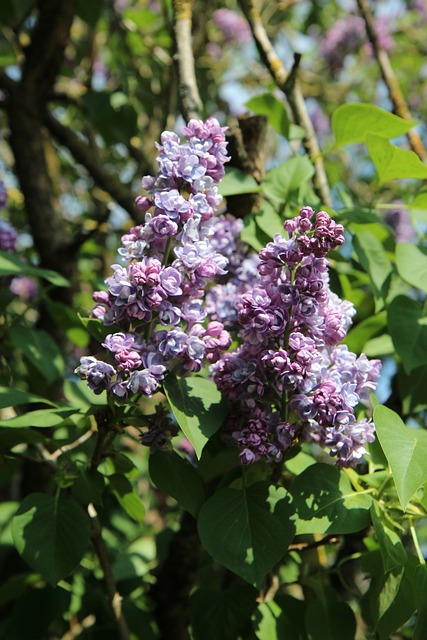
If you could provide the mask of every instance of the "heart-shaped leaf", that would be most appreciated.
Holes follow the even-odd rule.
[[[63,498],[60,494],[55,497],[38,493],[32,493],[25,497],[19,509],[12,522],[12,534],[15,546],[22,557],[34,570],[40,572],[50,584],[54,584],[71,573],[79,563],[88,545],[90,528],[89,519],[82,508],[71,499]]]
[[[149,463],[149,471],[152,482],[161,490],[172,497],[185,509],[195,517],[196,517],[204,498],[204,489],[199,475],[196,469],[189,462],[173,451],[158,451],[150,456]]]
[[[220,489],[203,505],[199,513],[198,526],[200,536],[203,546],[213,558],[235,573],[251,583],[260,586],[265,575],[285,554],[294,534],[295,529],[291,519],[293,511],[289,503],[289,497],[285,489],[271,487],[268,482],[260,482],[243,489],[230,488]]]
[[[374,411],[374,419],[377,435],[392,472],[398,496],[403,509],[405,509],[414,493],[427,481],[427,468],[426,464],[427,454],[427,432],[421,429],[407,427],[396,413],[384,406],[378,405]]]

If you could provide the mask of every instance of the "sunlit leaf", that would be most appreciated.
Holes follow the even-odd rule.
[[[427,458],[427,432],[419,428],[413,428],[407,427],[398,415],[390,409],[382,405],[378,405],[374,411],[374,419],[377,436],[390,466],[399,499],[403,509],[405,509],[414,493],[427,481],[427,467],[425,462]]]
[[[350,143],[363,142],[366,132],[374,132],[388,138],[394,138],[404,134],[418,123],[405,120],[371,104],[355,103],[348,104],[340,105],[334,112],[332,118],[332,129],[338,146],[342,146]]]

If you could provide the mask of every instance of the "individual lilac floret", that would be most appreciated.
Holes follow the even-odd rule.
[[[116,372],[112,366],[91,356],[87,357],[82,357],[80,366],[75,371],[81,378],[86,380],[90,389],[94,391],[95,394],[99,395],[105,390],[109,389],[111,384],[112,379]]]
[[[366,450],[365,444],[372,441],[374,427],[370,421],[357,421],[355,412],[359,403],[368,403],[370,393],[375,389],[381,365],[379,360],[371,361],[363,354],[358,357],[339,343],[345,336],[356,310],[351,303],[341,300],[329,287],[327,253],[343,244],[343,226],[334,222],[325,211],[316,213],[309,207],[304,207],[298,216],[284,223],[288,238],[278,235],[259,252],[258,277],[253,286],[240,293],[235,302],[240,346],[222,355],[212,367],[213,378],[221,392],[239,407],[231,439],[242,449],[241,462],[247,464],[263,458],[269,461],[280,460],[295,438],[318,443],[329,450],[342,467],[357,464]]]
[[[16,249],[17,233],[12,224],[5,220],[0,217],[0,250],[5,251],[9,253],[13,253]]]

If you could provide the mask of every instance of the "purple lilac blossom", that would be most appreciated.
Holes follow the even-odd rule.
[[[349,54],[355,52],[360,48],[364,41],[365,35],[365,27],[363,19],[358,16],[350,15],[346,17],[336,21],[334,25],[327,31],[323,40],[320,45],[320,52],[329,66],[331,72],[335,77],[340,72],[343,66],[345,57]]]
[[[213,13],[213,19],[214,23],[221,31],[225,41],[228,43],[245,44],[251,41],[252,38],[250,29],[245,19],[234,11],[224,8],[220,8]]]
[[[0,219],[0,250],[5,251],[9,253],[14,253],[16,249],[17,233],[11,223],[1,218]]]
[[[207,312],[204,301],[207,286],[212,279],[226,275],[229,253],[223,245],[212,240],[216,230],[214,215],[222,199],[218,192],[217,184],[224,174],[224,165],[229,159],[226,153],[225,128],[213,117],[206,121],[192,120],[181,130],[187,139],[183,141],[173,132],[163,131],[158,149],[158,175],[144,177],[141,184],[146,193],[136,198],[137,209],[145,215],[144,223],[133,227],[122,238],[118,263],[111,266],[113,273],[106,280],[107,290],[94,292],[95,307],[91,314],[107,326],[114,325],[120,329],[106,336],[102,346],[105,350],[105,362],[89,357],[82,358],[76,371],[97,394],[103,391],[124,402],[137,393],[150,397],[159,391],[166,372],[172,368],[180,374],[199,370],[206,364],[216,362],[231,343],[231,338],[220,321],[209,318],[205,327]],[[231,218],[226,221],[237,234],[241,226]]]
[[[335,223],[325,211],[316,213],[309,207],[304,207],[298,216],[284,223],[288,238],[278,235],[259,252],[258,281],[238,297],[236,304],[240,343],[236,349],[221,355],[211,368],[213,378],[219,388],[238,408],[230,439],[241,448],[241,464],[249,464],[262,458],[271,461],[279,461],[296,438],[317,443],[328,450],[341,466],[356,465],[366,452],[366,443],[372,442],[374,430],[373,422],[356,419],[355,410],[359,403],[368,403],[380,372],[380,360],[370,360],[363,354],[358,357],[339,343],[345,336],[355,311],[351,303],[341,300],[329,287],[327,253],[344,244],[343,227]]]

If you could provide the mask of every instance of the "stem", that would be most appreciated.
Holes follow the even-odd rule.
[[[425,565],[426,563],[421,549],[419,543],[415,528],[413,522],[412,517],[409,522],[410,522],[410,530],[412,537],[414,546],[419,560],[420,564]]]
[[[104,580],[108,597],[115,620],[120,640],[129,640],[130,636],[126,621],[122,612],[122,598],[118,592],[114,578],[106,546],[102,536],[102,527],[96,511],[92,504],[89,504],[88,510],[91,521],[91,538],[95,551],[104,574]]]
[[[88,504],[88,510],[91,526],[91,538],[95,552],[104,575],[104,580],[108,597],[116,624],[120,640],[130,640],[130,636],[126,621],[122,612],[122,598],[117,589],[110,562],[106,545],[102,536],[102,526],[95,508],[92,504]],[[110,439],[106,445],[109,425],[108,420],[108,416],[104,414],[100,414],[96,416],[98,428],[96,445],[90,463],[90,469],[97,469],[101,461],[105,451],[112,441]]]
[[[277,54],[267,34],[258,9],[253,0],[240,0],[240,6],[248,21],[261,59],[269,72],[278,88],[283,92],[288,101],[295,123],[303,127],[306,133],[304,145],[315,167],[315,188],[320,198],[326,206],[332,206],[332,201],[321,152],[314,128],[307,110],[297,74],[298,67],[301,55],[296,54],[293,69],[288,73]]]
[[[173,0],[173,26],[175,38],[176,51],[174,58],[177,63],[177,68],[179,84],[179,95],[181,100],[182,112],[185,120],[189,120],[193,118],[199,118],[202,111],[202,104],[198,90],[195,72],[195,65],[192,47],[192,0]]]
[[[357,0],[359,11],[365,22],[366,29],[369,40],[372,46],[379,65],[382,77],[386,85],[396,114],[404,120],[411,120],[411,115],[398,81],[393,69],[388,55],[385,50],[381,47],[376,31],[373,17],[368,4],[367,0]],[[418,133],[414,130],[410,130],[407,134],[411,148],[418,156],[423,161],[427,159],[427,151],[424,146]]]

